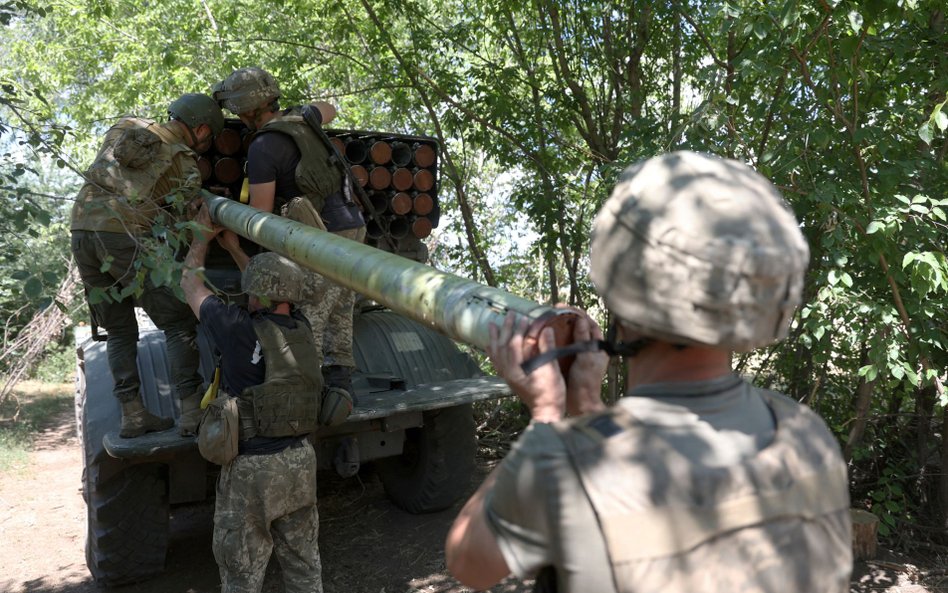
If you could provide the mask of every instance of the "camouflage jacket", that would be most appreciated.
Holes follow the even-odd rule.
[[[85,182],[79,192],[72,211],[71,230],[119,232],[139,235],[150,231],[159,214],[166,213],[173,217],[181,217],[185,211],[184,206],[199,195],[201,180],[196,161],[196,155],[187,145],[184,137],[172,126],[134,117],[125,117],[108,131],[94,162],[84,174]]]

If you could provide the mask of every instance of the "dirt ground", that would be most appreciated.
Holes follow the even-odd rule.
[[[92,593],[100,590],[92,581],[84,564],[85,508],[80,491],[81,459],[71,410],[63,410],[40,432],[27,467],[0,473],[0,593]],[[325,593],[459,593],[469,591],[445,573],[443,551],[444,537],[458,507],[430,515],[410,515],[389,503],[377,478],[343,480],[330,474],[320,474],[320,545]],[[217,569],[211,550],[212,506],[208,504],[176,512],[172,517],[170,543],[165,574],[144,583],[113,589],[118,592],[153,593],[215,593],[220,590]],[[930,566],[885,552],[876,562],[857,564],[851,592],[948,593],[948,573],[943,566]],[[531,584],[509,579],[490,590],[494,593],[518,593],[531,591]],[[283,591],[278,566],[271,562],[263,588],[266,593]],[[481,474],[488,472],[488,462],[481,463]]]

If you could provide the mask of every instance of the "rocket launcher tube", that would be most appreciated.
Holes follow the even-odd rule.
[[[264,247],[287,257],[335,282],[378,302],[455,340],[483,349],[489,345],[489,323],[501,325],[508,311],[513,311],[531,320],[527,337],[536,346],[540,331],[546,327],[554,328],[557,346],[562,346],[571,340],[575,314],[569,311],[539,304],[504,291],[444,272],[406,258],[265,212],[210,193],[205,190],[203,194],[212,218],[215,222]],[[562,359],[561,366],[565,369],[571,359]]]

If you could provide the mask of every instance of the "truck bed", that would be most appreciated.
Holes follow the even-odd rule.
[[[417,386],[409,389],[390,389],[365,393],[357,392],[357,403],[346,423],[340,426],[318,431],[314,436],[319,440],[321,432],[344,433],[347,425],[383,419],[396,425],[398,415],[405,415],[508,396],[511,392],[505,381],[499,378],[485,376]],[[164,431],[151,433],[132,439],[119,438],[117,427],[103,436],[103,444],[110,457],[122,459],[162,456],[197,449],[196,438],[178,436],[177,427]]]

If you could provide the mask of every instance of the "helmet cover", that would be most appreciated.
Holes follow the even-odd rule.
[[[238,115],[252,111],[267,102],[279,98],[281,95],[277,81],[268,71],[253,66],[236,70],[224,80],[213,87],[212,97],[223,107]]]
[[[771,344],[785,337],[795,308],[799,305],[810,251],[798,223],[777,189],[766,179],[743,163],[685,150],[652,158],[626,168],[594,221],[590,251],[592,280],[608,309],[627,326],[645,336],[675,343],[698,344],[743,352]]]
[[[302,301],[305,279],[305,272],[299,265],[285,257],[273,252],[264,252],[251,258],[242,276],[242,290],[250,295],[266,299],[273,303],[285,302],[296,303]]]

